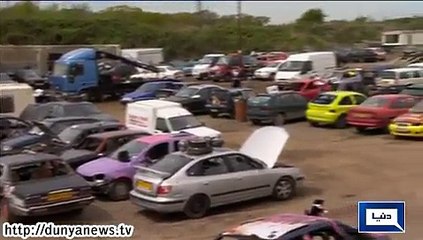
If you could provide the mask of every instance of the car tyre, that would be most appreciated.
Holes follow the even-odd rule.
[[[364,127],[356,127],[356,131],[359,133],[364,133],[366,130],[366,128]]]
[[[268,80],[271,81],[273,81],[275,78],[276,73],[271,73]]]
[[[346,115],[341,115],[337,120],[335,124],[335,127],[339,129],[343,129],[347,127],[347,124]]]
[[[110,186],[110,188],[108,194],[109,198],[114,201],[120,201],[129,199],[129,193],[131,190],[131,185],[128,181],[122,180],[115,180]]]
[[[282,201],[287,200],[293,197],[295,194],[296,189],[295,182],[291,177],[288,177],[284,176],[286,177],[281,177],[275,184],[274,188],[273,189],[272,196],[275,200]]]
[[[320,125],[316,122],[310,121],[308,121],[310,125],[310,126],[314,127],[318,127]]]
[[[286,115],[282,113],[281,113],[276,116],[275,117],[273,120],[273,124],[276,126],[283,126],[285,124],[286,120]]]
[[[218,116],[218,114],[216,113],[210,113],[210,117],[213,118],[217,118]]]
[[[251,120],[252,124],[255,125],[260,125],[261,122],[258,120]]]
[[[205,216],[210,207],[210,201],[208,197],[206,195],[202,194],[199,194],[192,196],[187,202],[184,207],[183,212],[188,218],[195,219],[201,218]]]

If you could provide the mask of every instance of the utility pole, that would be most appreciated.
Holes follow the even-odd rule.
[[[239,0],[237,2],[237,21],[238,37],[238,46],[239,50],[242,50],[242,39],[241,26],[242,14],[241,1]]]

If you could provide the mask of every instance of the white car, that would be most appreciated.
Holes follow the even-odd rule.
[[[378,79],[377,80],[377,85],[380,86],[405,85],[419,84],[423,84],[423,72],[422,68],[419,68],[415,67],[411,68],[406,68],[388,69],[381,72]]]
[[[266,80],[273,80],[274,77],[278,69],[286,60],[279,60],[270,64],[265,67],[257,69],[254,73],[254,77],[255,79]]]
[[[156,66],[156,69],[157,67],[159,71],[158,73],[150,72],[152,71],[142,70],[140,73],[132,75],[131,78],[135,78],[152,79],[164,79],[168,78],[177,79],[181,79],[184,77],[184,73],[181,71],[171,66],[163,65],[161,66]]]

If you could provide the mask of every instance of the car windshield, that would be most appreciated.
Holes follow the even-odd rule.
[[[28,134],[33,135],[37,135],[41,136],[42,135],[51,133],[51,130],[48,129],[48,127],[41,123],[33,122],[33,126],[34,125],[28,132]]]
[[[175,154],[170,154],[166,155],[163,159],[153,164],[148,168],[150,168],[154,170],[170,174],[171,175],[175,174],[177,172],[192,160],[188,157],[184,155],[177,153],[173,153]]]
[[[336,99],[336,95],[332,94],[320,94],[317,98],[312,101],[312,103],[319,104],[330,104]]]
[[[72,143],[76,142],[81,135],[82,134],[82,130],[79,129],[72,126],[67,128],[60,133],[58,135],[59,138],[66,143]]]
[[[78,149],[82,149],[92,151],[96,151],[98,147],[102,142],[102,140],[98,138],[92,137],[87,137],[79,144]]]
[[[149,147],[149,144],[141,141],[137,139],[135,139],[127,143],[120,147],[112,153],[110,154],[110,158],[115,159],[119,159],[119,157],[118,157],[120,152],[127,151],[130,158],[131,158],[138,155],[140,153]]]
[[[281,71],[300,71],[302,70],[304,65],[307,62],[303,61],[287,61],[280,66],[278,70]]]
[[[57,63],[56,62],[53,68],[53,74],[51,75],[56,76],[63,76],[68,74],[68,72],[69,68],[67,64]]]
[[[362,106],[373,107],[381,107],[386,106],[386,104],[390,101],[386,98],[382,97],[373,97],[366,99],[363,103],[359,104]]]
[[[181,116],[169,118],[169,122],[172,130],[175,131],[180,131],[186,129],[198,127],[202,126],[202,125],[197,119],[197,118],[191,115],[187,115],[185,116]]]
[[[414,107],[410,109],[410,112],[415,113],[423,113],[423,100],[421,101],[414,106]]]
[[[213,64],[217,62],[218,60],[219,62],[220,57],[206,57],[202,58],[200,61],[199,59],[199,64]]]
[[[382,71],[381,73],[380,71],[379,77],[382,79],[396,79],[396,75],[394,71]]]
[[[87,116],[97,114],[101,114],[101,112],[95,105],[86,103],[88,104],[77,104],[65,105],[64,108],[65,114],[69,116]]]
[[[198,92],[198,88],[190,87],[185,87],[187,88],[183,88],[178,92],[177,92],[175,96],[181,97],[185,97],[187,98],[193,96]]]
[[[157,83],[146,83],[140,86],[140,87],[136,89],[136,92],[152,92],[158,89],[159,89],[161,84]]]
[[[11,167],[11,181],[15,183],[19,182],[34,181],[41,179],[52,178],[59,176],[69,175],[73,173],[69,166],[63,162],[58,160],[52,160],[48,161],[38,162],[16,165]]]

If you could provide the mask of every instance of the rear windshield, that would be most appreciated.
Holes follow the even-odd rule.
[[[410,112],[415,113],[423,113],[423,100],[418,103],[412,108],[411,108]]]
[[[385,79],[396,79],[396,75],[395,72],[391,71],[382,71],[379,76],[380,78]]]
[[[176,154],[171,154],[167,155],[161,160],[155,163],[148,168],[150,168],[157,171],[168,173],[172,175],[179,171],[182,168],[192,160],[186,156],[181,154],[175,153]]]
[[[58,136],[61,140],[67,143],[74,143],[80,140],[79,138],[80,138],[83,132],[83,131],[77,128],[75,128],[71,126],[62,131]]]
[[[23,182],[42,179],[51,178],[58,176],[60,176],[72,174],[72,170],[64,162],[57,160],[46,161],[33,163],[24,164],[22,165],[12,166],[11,171],[11,178],[12,182]]]
[[[95,105],[86,103],[88,104],[79,104],[65,105],[64,108],[65,114],[69,116],[87,116],[95,114],[101,114],[101,112]]]
[[[375,107],[382,107],[387,105],[389,101],[387,98],[379,97],[373,97],[366,99],[363,103],[359,104],[362,106]]]
[[[96,151],[98,147],[102,142],[102,140],[98,138],[92,137],[87,137],[82,141],[78,147],[78,149],[83,149],[91,151]]]
[[[320,94],[317,98],[312,101],[312,103],[321,104],[330,104],[335,100],[337,96],[332,94]]]

